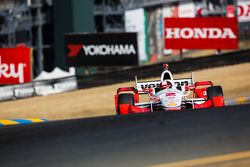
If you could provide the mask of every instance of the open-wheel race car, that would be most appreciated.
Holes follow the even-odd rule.
[[[163,111],[172,111],[188,109],[206,108],[213,107],[220,107],[225,106],[223,92],[221,86],[214,86],[212,82],[208,81],[194,82],[193,72],[190,78],[174,79],[172,74],[168,68],[168,64],[163,64],[163,70],[160,80],[156,81],[152,81],[138,82],[135,76],[135,87],[123,87],[118,89],[115,98],[115,107],[118,114],[127,114],[148,112]],[[149,101],[143,102],[139,102],[139,96],[143,94],[148,94],[149,97]]]

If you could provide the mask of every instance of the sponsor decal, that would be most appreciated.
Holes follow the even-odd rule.
[[[141,90],[145,89],[156,88],[160,88],[160,81],[156,81],[154,82],[147,82],[137,83],[137,89]],[[175,85],[178,86],[188,86],[189,84],[188,80],[183,80],[181,81],[174,81]]]
[[[82,47],[82,45],[78,44],[80,45],[68,44],[67,46],[69,50],[68,55],[68,57],[73,57],[77,56],[80,51],[80,50]]]
[[[2,61],[2,57],[0,54],[0,78],[2,78],[3,77],[8,79],[9,78],[17,78],[19,83],[23,83],[24,81],[24,68],[28,65],[25,63],[18,63],[16,66],[14,63],[6,64],[8,63],[3,63]]]
[[[166,33],[165,39],[166,38],[172,39],[170,38],[179,39],[193,39],[191,38],[198,39],[216,39],[220,38],[224,39],[227,38],[236,39],[236,33],[235,35],[231,28],[223,28],[223,29],[212,27],[214,28],[191,28],[186,27],[182,28],[167,28],[165,29]]]
[[[164,18],[164,43],[165,49],[169,48],[170,49],[238,49],[238,39],[237,20],[236,18],[216,17],[212,17],[210,18]]]
[[[174,92],[170,92],[166,93],[166,96],[176,96],[176,93]]]
[[[0,50],[0,84],[18,84],[28,82],[32,81],[31,80],[31,72],[30,57],[31,49],[29,48],[3,48],[1,49]]]
[[[171,102],[166,105],[169,107],[176,107],[178,105],[174,102]]]
[[[140,87],[142,89],[157,88],[160,88],[160,83],[150,83],[148,84],[141,84]]]
[[[207,96],[207,91],[203,91],[203,95],[206,96]]]
[[[188,86],[189,84],[189,82],[187,81],[176,81],[174,82],[176,86]]]
[[[115,55],[130,55],[128,54],[136,55],[136,51],[134,45],[130,44],[127,44],[123,45],[67,45],[70,50],[70,51],[68,54],[69,57],[75,57],[79,53],[80,49],[83,49],[85,57],[86,56],[98,56]]]
[[[135,47],[131,44],[126,44],[124,45],[89,45],[87,46],[83,45],[83,49],[85,53],[86,56],[90,56],[107,55],[122,55],[131,54],[135,55],[136,54]]]

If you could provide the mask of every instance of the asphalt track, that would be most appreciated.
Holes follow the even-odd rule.
[[[194,159],[199,159],[205,161],[209,161],[209,157],[219,157],[223,158],[223,155],[236,156],[240,159],[250,158],[250,105],[241,105],[237,106],[230,106],[223,108],[210,109],[190,110],[183,112],[172,113],[164,112],[141,114],[125,116],[109,116],[105,117],[71,120],[39,123],[35,124],[10,126],[0,127],[0,167],[24,167],[31,166],[40,167],[44,166],[48,167],[83,166],[100,166],[104,167],[119,166],[151,166],[165,164],[173,164],[187,162]]]

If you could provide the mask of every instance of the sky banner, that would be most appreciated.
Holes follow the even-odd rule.
[[[32,49],[30,48],[22,47],[18,47],[16,48],[0,48],[0,84],[20,84],[28,82],[32,81],[31,80],[31,53]]]

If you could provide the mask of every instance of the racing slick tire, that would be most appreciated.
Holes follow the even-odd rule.
[[[207,90],[207,96],[208,100],[211,100],[212,102],[213,107],[220,107],[225,106],[224,98],[223,93],[222,87],[220,86],[210,86],[212,87],[208,87]]]
[[[134,95],[129,93],[122,93],[124,94],[119,94],[118,97],[118,113],[116,114],[129,114],[131,111],[131,105],[134,105]]]

